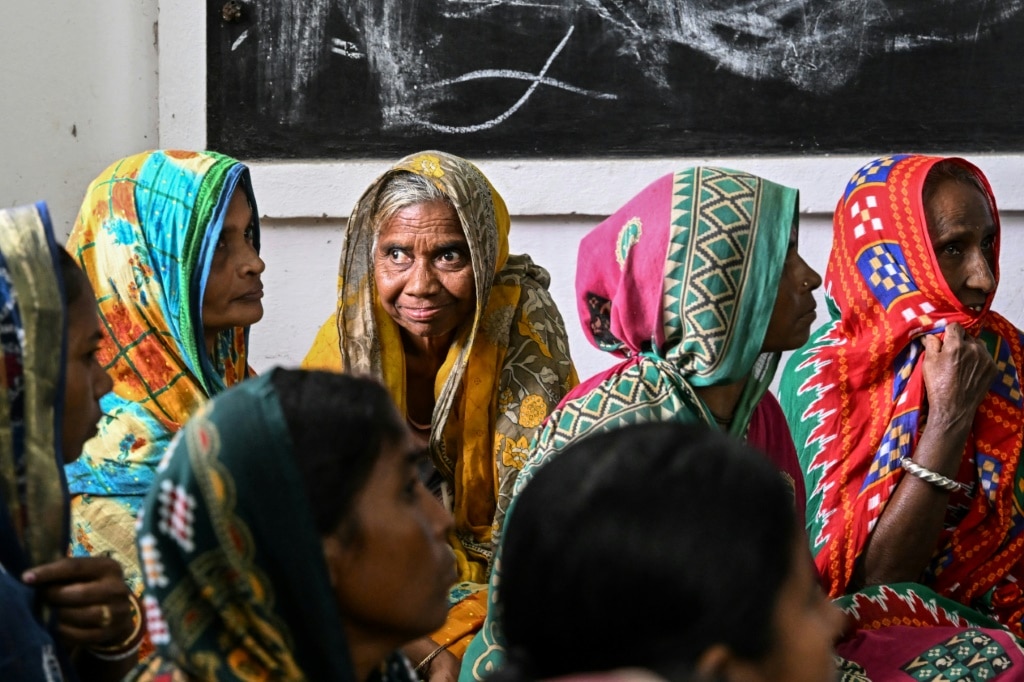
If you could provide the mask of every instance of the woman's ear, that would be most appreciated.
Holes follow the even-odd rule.
[[[332,588],[336,590],[341,581],[341,576],[349,560],[347,555],[350,550],[346,549],[335,533],[322,539],[322,545],[329,578]]]
[[[697,680],[729,682],[761,682],[763,679],[754,663],[737,658],[725,644],[715,644],[707,649],[700,657],[696,664]]]

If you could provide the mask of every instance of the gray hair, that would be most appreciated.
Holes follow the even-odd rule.
[[[371,223],[374,234],[379,234],[380,229],[398,213],[407,207],[427,203],[442,202],[454,207],[450,198],[431,181],[420,175],[408,172],[400,172],[389,177],[378,190],[371,215]]]

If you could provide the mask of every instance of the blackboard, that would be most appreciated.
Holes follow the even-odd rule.
[[[222,1],[207,3],[207,146],[249,159],[392,157],[423,148],[439,148],[465,156],[518,158],[863,153],[898,151],[1024,152],[1024,0],[391,0],[244,0],[236,22]]]

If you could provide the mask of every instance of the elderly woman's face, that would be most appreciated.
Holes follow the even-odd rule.
[[[974,312],[980,312],[996,287],[995,273],[996,269],[995,254],[996,228],[989,204],[984,194],[975,186],[953,179],[946,179],[941,181],[925,207],[927,227],[940,269],[951,291],[962,305]]]
[[[475,304],[475,283],[469,248],[458,216],[453,207],[443,201],[410,206],[398,212],[379,229],[374,267],[375,282],[383,308],[402,330],[415,337],[444,337],[452,332],[471,315]]]
[[[762,346],[762,352],[782,352],[799,348],[809,339],[811,327],[816,317],[816,303],[812,292],[820,286],[822,281],[820,275],[803,260],[798,251],[798,229],[795,219],[790,231],[790,238],[775,303]]]

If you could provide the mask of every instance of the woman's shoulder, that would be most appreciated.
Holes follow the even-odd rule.
[[[509,254],[504,265],[496,276],[496,283],[516,283],[525,288],[537,288],[546,292],[550,284],[551,279],[548,270],[534,262],[531,256],[527,254]]]

